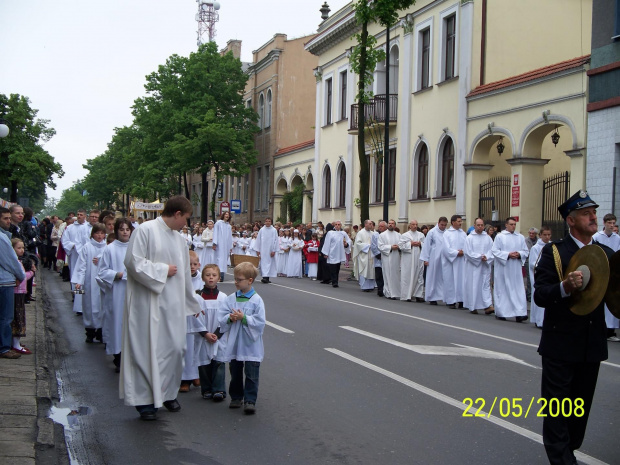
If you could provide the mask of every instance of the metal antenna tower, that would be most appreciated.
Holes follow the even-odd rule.
[[[203,45],[205,36],[208,31],[208,39],[211,43],[216,35],[215,24],[219,19],[219,15],[216,11],[220,9],[220,4],[218,1],[208,0],[196,0],[198,4],[198,11],[196,14],[195,18],[198,23],[197,38],[197,46]]]

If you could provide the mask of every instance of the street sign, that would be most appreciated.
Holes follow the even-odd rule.
[[[241,212],[241,200],[231,200],[231,212],[236,214],[240,214]]]
[[[512,189],[512,201],[511,206],[514,207],[518,207],[520,204],[520,186],[513,186]]]
[[[220,205],[220,215],[221,215],[225,212],[230,212],[230,203],[228,202],[221,202]]]

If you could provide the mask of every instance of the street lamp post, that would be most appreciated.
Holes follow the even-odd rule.
[[[389,202],[388,198],[389,192],[389,141],[389,105],[390,97],[389,93],[390,89],[389,82],[390,55],[389,51],[390,37],[390,25],[388,25],[386,29],[386,54],[385,79],[386,89],[385,93],[384,136],[384,150],[383,163],[384,167],[383,212],[383,220],[387,222],[389,214]]]

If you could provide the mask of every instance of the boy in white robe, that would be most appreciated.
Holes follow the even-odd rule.
[[[235,287],[239,290],[226,298],[218,312],[218,321],[222,333],[228,333],[228,339],[222,361],[228,362],[231,378],[229,389],[231,400],[229,408],[239,408],[243,405],[245,414],[255,414],[259,382],[259,374],[260,364],[264,357],[263,334],[266,321],[264,304],[262,299],[255,291],[252,285],[258,273],[252,264],[245,262],[236,266],[234,270]]]
[[[84,294],[82,300],[83,321],[86,333],[86,343],[93,343],[95,338],[102,343],[101,306],[101,295],[96,281],[97,275],[97,269],[100,258],[106,245],[105,237],[106,233],[105,225],[98,223],[92,227],[90,240],[81,249],[75,267],[72,271],[71,281],[77,291],[83,290]]]
[[[270,277],[276,277],[277,273],[276,254],[279,250],[278,232],[272,225],[272,218],[266,217],[264,226],[259,230],[256,241],[256,246],[257,255],[261,258],[260,262],[261,282],[266,283],[270,282]]]
[[[191,385],[198,386],[200,385],[198,370],[198,366],[195,362],[194,357],[194,332],[192,328],[197,315],[187,316],[186,349],[184,359],[184,365],[179,392],[189,392]],[[201,266],[198,255],[195,251],[189,251],[190,258],[189,263],[192,283],[192,287],[196,292],[202,288]]]
[[[530,322],[534,324],[537,327],[542,329],[544,318],[544,308],[540,307],[535,303],[534,299],[535,287],[534,289],[535,278],[534,274],[538,259],[543,247],[550,241],[552,233],[549,226],[543,226],[540,231],[539,237],[536,244],[530,249],[528,270],[530,275],[531,291],[530,318]]]
[[[98,277],[97,281],[100,287],[105,290],[104,297],[102,301],[102,336],[106,346],[106,354],[114,356],[113,361],[116,368],[116,373],[120,372],[122,333],[122,328],[127,282],[127,274],[124,262],[130,237],[134,228],[128,218],[120,218],[115,221],[114,234],[117,239],[105,248],[99,263]]]
[[[177,412],[182,408],[176,399],[183,369],[183,359],[185,348],[186,316],[200,313],[200,306],[192,287],[189,263],[189,252],[185,241],[178,232],[192,214],[192,205],[184,196],[175,196],[167,201],[161,216],[153,221],[146,222],[132,234],[125,259],[127,271],[127,289],[123,328],[120,388],[120,397],[125,400],[126,405],[135,406],[143,420],[156,420],[157,409],[163,405],[171,412]]]
[[[484,231],[484,221],[480,218],[476,218],[474,222],[474,230],[467,237],[464,252],[465,260],[464,277],[464,307],[470,310],[470,313],[477,314],[479,310],[483,310],[487,315],[493,313],[492,304],[492,298],[490,285],[491,267],[493,260],[492,248],[493,246],[493,241],[489,235]]]

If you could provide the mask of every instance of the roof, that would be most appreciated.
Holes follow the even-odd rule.
[[[284,148],[277,151],[274,156],[279,156],[292,152],[309,148],[313,146],[315,141],[314,142],[314,139],[311,140],[287,147]]]
[[[468,98],[516,85],[535,80],[564,71],[583,66],[590,61],[590,55],[586,55],[547,66],[502,80],[490,83],[477,87],[468,94]]]

